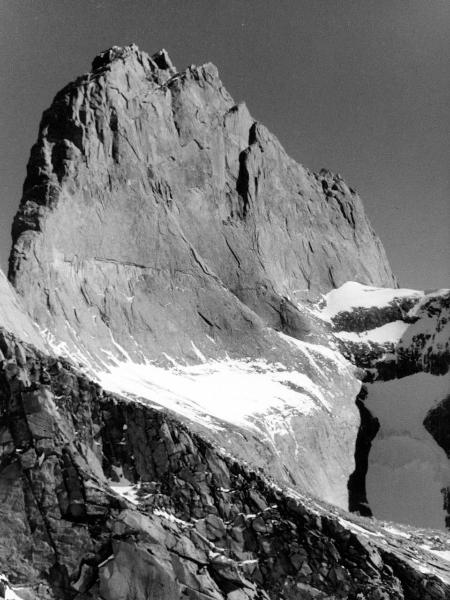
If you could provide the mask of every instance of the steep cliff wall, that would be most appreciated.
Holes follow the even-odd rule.
[[[365,216],[360,199],[340,177],[325,171],[315,175],[289,158],[275,137],[252,118],[244,104],[236,104],[222,85],[215,67],[209,64],[177,73],[164,50],[151,58],[132,46],[108,50],[94,60],[91,71],[60,91],[42,119],[37,143],[32,149],[20,208],[14,222],[9,278],[53,351],[72,359],[110,389],[161,404],[191,419],[217,440],[222,429],[222,444],[282,479],[346,506],[346,481],[353,468],[352,448],[359,416],[353,402],[360,386],[350,365],[328,347],[326,328],[296,301],[352,279],[379,284],[395,284],[382,247]],[[249,443],[235,444],[243,435],[252,438]],[[206,365],[194,373],[188,365]]]
[[[43,117],[37,142],[32,149],[22,201],[13,226],[14,245],[10,259],[9,276],[36,321],[72,349],[80,347],[98,361],[101,347],[118,356],[112,337],[133,357],[163,360],[163,353],[196,361],[191,341],[207,356],[264,354],[273,343],[262,331],[268,325],[302,338],[306,331],[300,314],[288,301],[308,292],[326,291],[349,280],[392,286],[395,282],[382,247],[365,216],[359,197],[342,179],[327,172],[313,174],[288,157],[276,138],[262,125],[254,121],[244,104],[236,104],[222,85],[214,65],[208,64],[177,73],[165,51],[151,57],[132,46],[108,50],[93,61],[92,71],[61,90]]]
[[[4,328],[12,333],[22,340],[32,344],[39,349],[49,351],[51,350],[45,342],[39,329],[26,312],[24,308],[22,300],[18,296],[15,291],[6,278],[3,272],[0,269],[0,327]]]

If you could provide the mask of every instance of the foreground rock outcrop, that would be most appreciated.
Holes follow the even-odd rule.
[[[317,501],[284,491],[259,473],[227,456],[166,414],[104,392],[65,361],[47,357],[1,331],[0,344],[3,358],[0,373],[1,413],[0,512],[0,570],[7,573],[11,584],[23,598],[92,599],[118,600],[124,598],[174,600],[179,598],[244,600],[248,599],[341,598],[443,600],[450,591],[450,565],[439,559],[439,552],[450,546],[449,536],[433,535],[435,555],[421,548],[412,534],[424,543],[429,540],[419,532],[408,533],[345,519],[338,511]]]

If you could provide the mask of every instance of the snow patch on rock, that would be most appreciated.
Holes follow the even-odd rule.
[[[400,298],[411,297],[419,299],[424,296],[424,292],[410,289],[382,288],[365,285],[355,282],[349,281],[338,288],[331,291],[323,296],[323,300],[325,304],[318,312],[319,316],[329,321],[339,313],[350,311],[356,308],[384,307],[395,299]]]
[[[263,419],[265,423],[265,433],[282,434],[286,427],[284,420],[290,413],[306,415],[320,408],[331,408],[321,389],[306,374],[287,370],[278,364],[270,364],[262,360],[230,360],[212,361],[192,366],[179,366],[167,369],[147,363],[140,364],[130,361],[123,361],[98,374],[100,384],[104,389],[128,396],[140,398],[174,411],[194,421],[210,427],[220,428],[220,422],[229,423],[247,429],[261,429]]]
[[[335,336],[343,341],[347,341],[359,343],[367,343],[369,342],[381,344],[389,343],[398,343],[410,325],[400,320],[396,320],[378,327],[358,333],[357,332],[341,331],[335,333]]]
[[[22,598],[16,594],[10,585],[8,579],[2,574],[0,574],[0,591],[2,600],[22,600]]]
[[[139,486],[130,481],[124,476],[122,467],[112,466],[118,481],[114,481],[110,480],[109,486],[114,492],[130,502],[135,505],[139,504],[137,494]]]

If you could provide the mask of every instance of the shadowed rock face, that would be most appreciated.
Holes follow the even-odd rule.
[[[450,394],[441,401],[428,412],[423,423],[428,432],[430,433],[439,445],[445,452],[448,459],[450,459]],[[442,490],[444,497],[444,508],[447,512],[446,521],[446,527],[450,530],[450,484]]]
[[[359,198],[340,177],[325,171],[315,175],[288,157],[276,138],[262,125],[254,121],[244,104],[236,104],[222,85],[214,65],[208,64],[177,73],[164,51],[151,58],[134,46],[113,49],[94,59],[92,71],[61,90],[43,117],[37,142],[32,150],[20,208],[14,222],[9,275],[34,319],[70,347],[79,347],[97,357],[100,347],[118,355],[110,334],[133,356],[161,360],[163,351],[174,357],[193,358],[191,341],[207,356],[264,354],[271,343],[262,331],[267,325],[302,338],[310,329],[289,299],[302,298],[306,292],[324,292],[349,280],[378,285],[396,285],[383,249],[366,218]]]
[[[364,516],[374,516],[367,500],[366,481],[369,463],[369,456],[372,442],[379,430],[380,425],[378,419],[372,415],[364,404],[365,399],[367,398],[367,390],[366,386],[362,386],[361,390],[356,400],[356,404],[360,412],[360,424],[355,444],[355,471],[350,475],[348,483],[349,497],[349,511],[358,513]]]

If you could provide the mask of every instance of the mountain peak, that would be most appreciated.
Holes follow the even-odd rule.
[[[175,78],[175,69],[165,49],[150,56],[133,44],[123,47],[114,46],[94,58],[92,74],[63,89],[43,116],[39,137],[31,152],[21,205],[13,226],[14,245],[10,259],[9,277],[25,300],[34,319],[57,337],[65,338],[69,348],[82,339],[87,351],[98,356],[100,349],[117,353],[110,334],[131,354],[158,361],[165,355],[197,361],[192,343],[208,356],[230,352],[230,337],[239,357],[260,354],[257,330],[264,325],[299,336],[305,332],[294,299],[309,293],[325,292],[350,280],[368,284],[394,286],[395,280],[384,252],[365,215],[361,201],[338,176],[318,178],[288,156],[275,136],[252,118],[245,104],[237,104],[224,88],[213,65],[191,67]],[[217,335],[214,343],[205,335],[212,326]],[[89,305],[89,318],[81,323],[78,318]],[[154,331],[155,310],[164,311]],[[114,290],[114,301],[110,304],[103,302]],[[273,343],[267,340],[263,344],[268,352]]]
[[[315,174],[290,158],[274,135],[254,119],[244,103],[236,104],[223,86],[213,65],[192,66],[178,74],[165,49],[150,56],[133,45],[108,49],[95,57],[92,70],[61,90],[43,116],[37,142],[32,148],[21,204],[14,223],[9,284],[0,272],[0,498],[0,596],[17,597],[4,576],[13,577],[30,600],[42,600],[143,598],[196,598],[255,600],[300,597],[435,600],[450,596],[450,566],[445,565],[450,538],[363,520],[370,515],[426,527],[450,527],[449,406],[449,295],[399,290],[381,244],[367,220],[359,195],[337,174],[325,169]],[[343,511],[348,508],[362,516],[353,518]]]
[[[167,51],[163,48],[151,57],[153,61],[157,64],[160,69],[165,70],[170,70],[176,73],[176,69],[171,60]]]
[[[145,52],[140,50],[135,43],[125,46],[113,46],[106,50],[99,53],[92,61],[92,73],[110,68],[115,63],[123,62],[123,64],[136,62],[140,64],[144,69],[152,72],[159,71],[167,72],[171,76],[176,73],[176,69],[171,60],[166,50],[162,49],[151,56]]]

